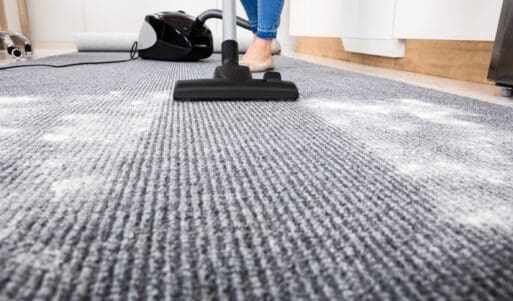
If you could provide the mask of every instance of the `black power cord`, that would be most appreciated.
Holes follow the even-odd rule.
[[[0,70],[15,69],[15,68],[38,67],[43,67],[60,68],[64,68],[76,66],[87,65],[94,65],[109,64],[122,63],[132,61],[138,59],[137,53],[138,49],[138,43],[136,40],[132,45],[130,52],[130,58],[123,60],[108,61],[92,62],[86,62],[66,64],[62,65],[42,64],[28,64],[8,66],[4,67],[0,67]]]

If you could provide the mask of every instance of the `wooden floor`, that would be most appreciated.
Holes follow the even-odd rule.
[[[490,64],[493,42],[453,41],[419,40],[406,40],[406,58],[390,58],[345,52],[340,38],[302,37],[298,37],[296,52],[341,60],[356,63],[385,68],[431,75],[447,78],[474,82],[491,84],[487,79],[488,68]]]

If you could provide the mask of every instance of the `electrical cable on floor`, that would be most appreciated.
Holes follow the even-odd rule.
[[[122,63],[132,61],[138,59],[137,53],[138,49],[138,43],[136,40],[132,45],[130,52],[130,58],[123,60],[106,61],[94,62],[86,62],[66,64],[62,65],[42,64],[28,64],[8,66],[4,67],[0,67],[0,70],[5,70],[10,69],[30,67],[43,67],[60,68],[64,68],[76,66],[89,65],[96,65],[109,64]]]

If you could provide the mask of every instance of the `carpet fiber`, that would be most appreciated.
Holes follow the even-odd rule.
[[[314,65],[283,57],[276,58],[285,79],[296,81],[302,95],[299,102],[216,102],[178,103],[170,100],[175,79],[210,77],[219,57],[200,63],[168,63],[141,60],[117,65],[85,66],[64,69],[30,68],[0,72],[0,300],[161,299],[258,299],[351,300],[400,299],[505,300],[513,297],[513,109],[391,81]],[[72,54],[44,59],[43,62],[57,63],[124,58],[126,54]]]

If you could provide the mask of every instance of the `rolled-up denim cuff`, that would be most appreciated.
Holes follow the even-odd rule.
[[[259,38],[269,40],[275,39],[277,35],[277,31],[275,30],[266,30],[258,29],[256,33],[256,36]]]
[[[250,22],[251,31],[255,34],[258,32],[258,24],[256,23],[252,23]]]

